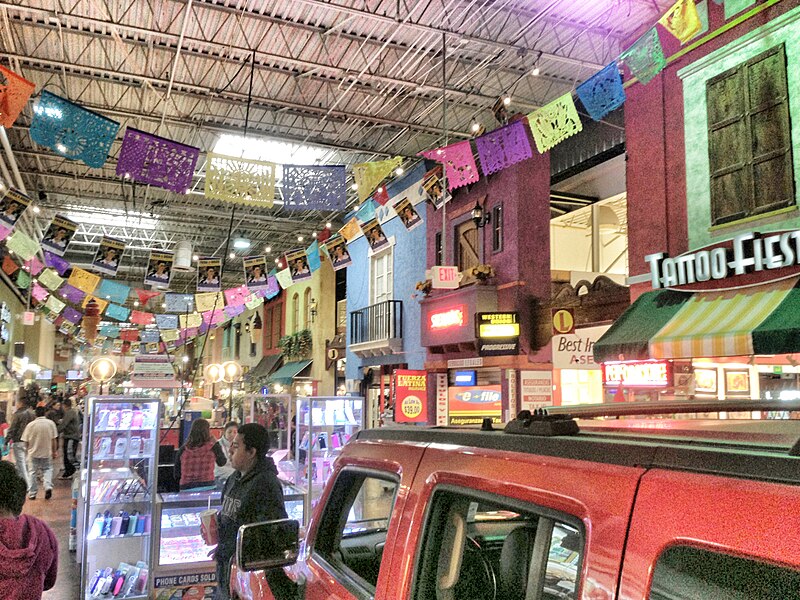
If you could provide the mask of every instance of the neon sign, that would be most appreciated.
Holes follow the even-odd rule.
[[[429,314],[429,326],[431,330],[437,330],[446,329],[452,327],[460,327],[464,325],[464,317],[466,310],[464,304]]]
[[[640,361],[638,362],[612,362],[603,364],[603,383],[610,386],[619,385],[627,387],[664,387],[670,385],[671,363],[664,361]]]

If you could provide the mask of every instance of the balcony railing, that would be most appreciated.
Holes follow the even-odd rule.
[[[403,303],[399,300],[388,300],[350,313],[350,344],[352,345],[377,342],[387,340],[402,338],[403,333]]]

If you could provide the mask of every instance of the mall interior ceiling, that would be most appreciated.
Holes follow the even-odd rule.
[[[204,197],[204,163],[206,150],[240,148],[246,126],[248,140],[266,140],[264,158],[280,163],[349,165],[399,155],[411,166],[421,151],[472,136],[471,127],[476,121],[489,131],[498,126],[491,110],[498,98],[511,97],[511,111],[526,113],[569,91],[620,55],[624,42],[657,20],[673,2],[666,0],[142,0],[29,0],[0,3],[1,63],[36,83],[36,96],[46,89],[123,124],[104,167],[96,169],[64,158],[32,141],[29,132],[34,102],[30,102],[8,133],[3,155],[14,186],[22,186],[43,210],[33,218],[40,231],[57,211],[82,223],[66,257],[73,264],[88,264],[103,234],[124,240],[128,247],[117,279],[138,284],[150,249],[172,249],[179,240],[189,240],[199,256],[223,256],[230,230],[251,241],[251,248],[228,260],[227,273],[241,273],[241,257],[270,247],[272,256],[298,246],[297,236],[309,237],[330,221],[335,229],[359,200],[352,190],[344,212],[293,212],[282,209],[280,180],[273,209],[238,207],[231,221],[231,207]],[[136,128],[202,149],[191,190],[186,195],[125,181],[115,173],[124,128]]]

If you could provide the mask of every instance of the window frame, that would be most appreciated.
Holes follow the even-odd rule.
[[[422,501],[426,503],[421,532],[417,546],[414,552],[413,573],[409,590],[409,600],[422,600],[418,594],[426,589],[419,587],[424,565],[425,553],[431,530],[429,524],[437,503],[437,494],[456,494],[471,501],[492,503],[506,507],[516,511],[537,515],[541,519],[550,520],[550,540],[552,540],[552,528],[555,523],[562,523],[577,529],[581,537],[582,546],[576,569],[575,600],[581,599],[584,581],[582,577],[587,550],[587,533],[583,521],[577,516],[521,499],[454,484],[443,483],[434,486]],[[544,581],[548,561],[545,560],[539,581]],[[535,546],[532,551],[532,560],[537,551]],[[441,551],[441,545],[436,549]]]
[[[492,230],[492,252],[495,253],[502,252],[504,247],[504,213],[502,203],[494,205],[491,209],[491,219],[490,223]]]
[[[324,499],[324,508],[308,555],[327,573],[356,597],[365,600],[372,600],[375,596],[377,588],[342,563],[341,565],[333,563],[319,548],[321,540],[327,542],[325,535],[333,535],[334,539],[330,542],[332,552],[336,552],[341,544],[342,536],[352,506],[367,477],[393,483],[395,487],[387,530],[387,539],[395,521],[399,517],[395,512],[401,486],[401,477],[399,473],[355,466],[345,466],[337,474],[330,488],[330,492]],[[339,498],[334,496],[336,489],[343,477],[359,478],[360,482],[356,490],[348,489],[341,498],[342,502],[337,519],[327,518],[329,507]],[[348,494],[354,494],[348,502]],[[379,572],[383,566],[383,555]]]
[[[442,236],[442,232],[438,230],[435,234],[435,238],[434,242],[435,248],[435,260],[434,265],[438,266],[443,265],[443,259]]]
[[[459,257],[461,245],[461,237],[459,234],[459,229],[466,224],[470,231],[476,231],[477,245],[477,262],[473,265],[466,267],[476,266],[484,263],[486,250],[484,241],[483,228],[478,228],[472,221],[470,213],[467,213],[451,224],[452,232],[452,243],[451,250],[453,258],[452,264],[458,267],[460,271],[465,271],[460,262]],[[468,226],[472,225],[474,229]]]
[[[391,244],[384,248],[369,257],[369,307],[386,301],[394,299],[394,246]],[[382,296],[387,296],[382,300],[378,300],[375,295],[376,275],[376,271],[378,263],[383,263],[384,266],[382,275],[384,279],[384,288],[385,292]]]

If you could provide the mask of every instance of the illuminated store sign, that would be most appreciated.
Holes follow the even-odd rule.
[[[610,386],[621,385],[625,387],[664,387],[670,385],[671,371],[671,363],[664,361],[641,361],[637,362],[615,362],[603,363],[603,384]]]
[[[664,288],[722,279],[756,272],[800,265],[800,230],[796,230],[762,237],[756,232],[743,233],[733,238],[730,247],[719,246],[671,257],[662,252],[646,255],[645,260],[650,266],[651,283],[653,288]]]
[[[463,304],[458,306],[431,313],[429,315],[429,325],[431,330],[437,330],[446,329],[452,327],[460,327],[464,325],[464,317],[467,310]]]
[[[477,313],[476,318],[476,325],[480,356],[512,355],[519,353],[519,346],[520,326],[518,320],[518,313],[514,312],[501,313],[494,312],[492,313]]]
[[[475,370],[463,370],[461,371],[455,371],[454,378],[454,384],[457,386],[475,386],[477,381],[476,372]]]

